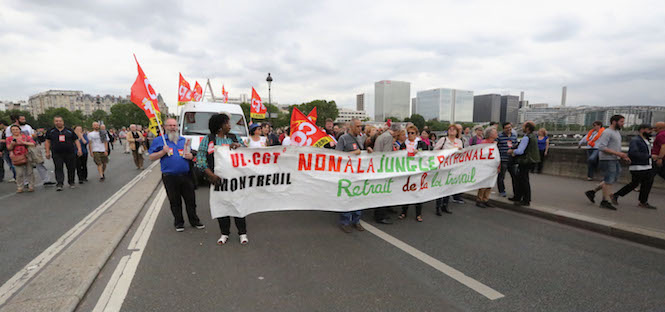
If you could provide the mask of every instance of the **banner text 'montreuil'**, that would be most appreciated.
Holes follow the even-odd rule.
[[[469,161],[495,159],[496,154],[494,147],[490,147],[486,152],[482,149],[468,150],[453,153],[447,156],[441,155],[437,156],[423,157],[401,156],[390,156],[382,155],[377,164],[374,158],[365,159],[361,158],[353,158],[349,156],[328,155],[324,154],[300,153],[298,163],[298,171],[323,171],[345,173],[389,173],[412,172],[425,172],[435,170],[452,165]]]

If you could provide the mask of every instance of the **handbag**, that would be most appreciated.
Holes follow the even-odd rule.
[[[27,164],[28,160],[26,154],[16,154],[12,151],[11,153],[10,151],[10,158],[14,166],[19,166]]]
[[[39,164],[44,163],[44,160],[41,153],[37,148],[36,146],[31,146],[29,147],[28,148],[28,159],[31,163],[35,164]]]

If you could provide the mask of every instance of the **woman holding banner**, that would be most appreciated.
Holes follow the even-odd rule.
[[[245,146],[243,142],[230,132],[231,128],[229,115],[223,113],[211,116],[209,123],[210,134],[202,138],[197,154],[197,167],[201,169],[212,184],[220,184],[221,178],[214,173],[214,146],[225,145],[229,145],[231,149]],[[230,234],[230,216],[217,218],[222,236],[217,241],[218,246],[226,243]],[[245,218],[234,217],[234,219],[240,238],[240,243],[244,245],[248,243],[248,241]]]
[[[414,125],[409,125],[406,129],[407,134],[408,138],[401,145],[401,149],[406,149],[408,156],[414,156],[418,151],[429,150],[428,145],[422,139],[418,140],[417,136],[419,132],[417,127]],[[421,222],[423,221],[422,214],[422,203],[416,203],[416,221]],[[399,214],[399,219],[405,219],[407,215],[409,204],[402,206],[402,211],[400,215]]]
[[[451,149],[456,149],[461,150],[463,147],[463,143],[458,134],[458,129],[455,124],[451,124],[447,130],[447,136],[441,138],[435,145],[434,150]],[[440,198],[436,200],[436,216],[442,216],[441,211],[450,214],[452,213],[448,207],[450,196]]]

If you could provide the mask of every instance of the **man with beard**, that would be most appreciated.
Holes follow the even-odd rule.
[[[599,157],[600,162],[599,167],[604,173],[604,180],[595,188],[584,193],[592,203],[595,203],[595,193],[602,189],[603,197],[599,207],[612,210],[618,210],[609,202],[612,192],[611,187],[617,180],[621,172],[620,159],[630,164],[630,159],[627,154],[621,151],[622,143],[622,139],[620,131],[624,124],[625,118],[620,115],[615,115],[610,118],[610,125],[602,134],[596,143],[596,146],[600,152]]]
[[[164,125],[167,141],[164,147],[164,139],[161,137],[156,138],[150,148],[149,153],[150,160],[154,161],[160,158],[160,163],[162,174],[162,178],[170,204],[172,213],[175,219],[174,224],[176,231],[180,232],[184,231],[184,221],[182,211],[182,200],[184,200],[190,225],[199,229],[204,229],[205,227],[200,221],[196,212],[196,202],[195,198],[194,185],[189,173],[190,171],[189,161],[194,157],[189,151],[186,151],[186,139],[178,135],[178,125],[175,119],[170,118],[166,120]]]
[[[93,132],[88,133],[88,137],[90,152],[97,167],[100,178],[99,179],[102,183],[105,179],[105,171],[107,166],[108,160],[109,144],[106,135],[106,133],[101,131],[99,122],[93,122],[92,124]]]

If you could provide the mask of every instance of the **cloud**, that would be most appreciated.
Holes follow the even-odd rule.
[[[477,94],[496,92],[517,94],[523,90],[531,102],[559,103],[561,85],[568,85],[570,105],[616,105],[626,103],[627,99],[636,104],[665,105],[665,74],[665,6],[658,1],[645,1],[638,7],[622,2],[610,2],[600,7],[593,1],[559,1],[551,3],[532,3],[510,0],[498,2],[478,1],[396,1],[306,0],[184,2],[172,0],[162,1],[31,1],[7,0],[0,4],[0,91],[3,100],[27,99],[30,95],[48,89],[73,89],[95,94],[127,95],[136,76],[135,53],[147,75],[169,105],[175,107],[179,71],[192,83],[210,78],[217,92],[223,83],[232,96],[249,92],[253,86],[263,97],[267,97],[266,75],[270,71],[274,77],[272,98],[280,103],[299,103],[315,99],[335,100],[342,106],[355,108],[355,94],[373,91],[373,82],[385,79],[410,81],[413,97],[418,90],[445,87],[473,90]]]

